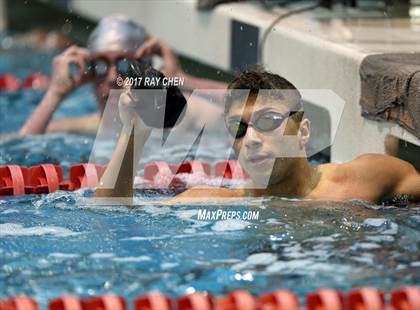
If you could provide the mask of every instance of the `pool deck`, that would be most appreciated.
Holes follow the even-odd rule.
[[[361,87],[359,72],[360,63],[367,55],[392,52],[420,52],[420,26],[414,24],[407,18],[394,19],[384,18],[345,19],[343,11],[332,14],[325,10],[319,10],[292,16],[280,22],[269,35],[264,50],[264,64],[270,70],[287,78],[300,89],[330,89],[345,101],[344,114],[330,113],[333,122],[339,124],[338,128],[332,129],[333,143],[331,150],[331,161],[343,162],[350,160],[360,154],[371,152],[383,153],[385,135],[390,134],[419,146],[420,140],[399,126],[393,123],[371,121],[361,117],[361,109],[359,102]],[[184,55],[225,70],[233,70],[231,33],[233,20],[257,29],[259,38],[277,16],[286,10],[281,9],[265,10],[257,3],[238,3],[221,5],[211,12],[201,12],[196,9],[196,0],[164,1],[131,1],[105,2],[101,5],[96,1],[73,0],[72,5],[75,11],[84,16],[97,20],[106,15],[117,12],[127,14],[143,25],[154,35],[166,41],[180,53]],[[321,100],[314,105],[325,106]]]

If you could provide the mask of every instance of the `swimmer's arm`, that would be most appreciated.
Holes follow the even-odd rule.
[[[420,201],[420,175],[412,165],[406,162],[401,161],[400,171],[400,175],[394,187],[392,195],[408,195],[414,197]]]
[[[181,122],[180,126],[185,126],[185,130],[188,130],[191,125],[197,128],[201,128],[205,125],[209,129],[220,127],[220,121],[223,120],[223,111],[222,107],[218,106],[207,100],[198,96],[191,96],[188,101],[187,117],[184,118],[183,122]],[[187,120],[189,121],[187,124]]]
[[[184,83],[180,87],[183,92],[189,93],[194,93],[195,90],[197,90],[196,95],[200,96],[204,96],[207,103],[221,108],[224,98],[226,94],[226,90],[228,86],[228,84],[222,82],[200,78],[192,76],[182,71],[181,77],[184,79]],[[201,90],[211,90],[209,92],[204,92]]]
[[[410,163],[392,156],[376,154],[367,154],[358,157],[354,162],[358,166],[360,173],[358,176],[361,176],[377,186],[382,196],[410,195],[411,196],[420,199],[420,175]]]
[[[96,114],[80,117],[60,119],[51,121],[48,126],[46,131],[49,133],[56,132],[66,132],[80,134],[88,134],[92,135],[96,134],[97,130],[99,126],[100,120],[99,114]]]
[[[34,135],[41,134],[45,133],[45,132],[53,114],[56,110],[62,99],[62,97],[51,91],[47,91],[42,100],[30,117],[23,126],[20,130],[18,134],[20,136]]]
[[[123,129],[111,160],[108,165],[102,177],[99,185],[96,191],[96,197],[105,198],[115,198],[128,199],[131,201],[133,194],[133,183],[135,175],[137,171],[137,166],[143,152],[144,146],[151,132],[150,129],[139,129],[133,130],[131,134],[128,132],[132,131]]]
[[[179,86],[190,91],[197,89],[227,89],[227,84],[221,82],[195,77],[188,74],[182,70],[174,50],[166,43],[156,38],[151,38],[142,45],[136,52],[136,58],[150,57],[154,55],[159,55],[163,60],[163,66],[159,69],[169,78],[179,77],[183,79],[183,83]],[[223,97],[222,91],[220,93],[221,97]]]
[[[381,173],[377,175],[376,180],[372,180],[380,184],[385,184],[384,191],[391,196],[404,195],[408,195],[417,199],[420,199],[420,176],[412,164],[395,157],[386,155],[370,155],[373,156],[371,165],[373,166],[373,170],[380,171]]]
[[[183,73],[182,76],[184,79],[184,84],[181,86],[185,86],[184,87],[192,90],[197,89],[227,89],[227,84],[222,82],[211,80],[195,77],[190,75],[186,73]]]
[[[89,50],[75,46],[71,46],[61,54],[54,57],[52,64],[52,72],[50,85],[46,93],[38,106],[24,125],[19,132],[20,136],[43,134],[45,132],[53,114],[60,104],[63,99],[73,90],[92,78],[92,76],[83,69],[90,58]],[[74,63],[78,65],[82,74],[78,76],[71,76],[69,69],[69,63]]]

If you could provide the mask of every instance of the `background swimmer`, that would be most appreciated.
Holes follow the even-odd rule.
[[[105,108],[111,90],[119,87],[116,82],[120,68],[120,64],[122,60],[142,59],[157,55],[163,59],[163,65],[160,70],[169,78],[182,77],[186,88],[192,89],[199,88],[207,88],[212,89],[225,88],[225,84],[198,78],[186,74],[181,68],[174,52],[168,45],[155,38],[148,39],[145,29],[124,15],[111,15],[102,19],[89,38],[87,48],[72,46],[67,49],[61,54],[55,57],[52,64],[52,75],[50,85],[40,104],[19,132],[20,136],[39,134],[46,132],[69,132],[87,134],[95,134],[100,122],[100,118]],[[58,108],[65,97],[78,87],[92,81],[100,112],[88,116],[55,120],[51,121],[51,117]],[[198,105],[193,104],[187,109],[194,115],[206,110],[208,115],[221,113],[222,109],[203,99],[194,101]],[[76,64],[81,74],[70,75],[70,64]],[[88,64],[93,61],[96,63],[94,75],[88,68]]]
[[[287,80],[275,74],[258,70],[244,71],[230,83],[229,89],[233,90],[240,89],[251,90],[244,108],[243,101],[231,96],[226,98],[225,115],[227,128],[234,139],[234,150],[242,166],[250,175],[257,188],[252,189],[246,188],[234,190],[222,188],[192,188],[174,198],[171,202],[191,203],[204,202],[210,197],[213,201],[216,197],[237,197],[265,195],[322,200],[341,200],[358,199],[371,202],[377,202],[389,196],[408,195],[420,200],[420,176],[412,165],[394,157],[376,154],[363,155],[350,162],[342,164],[329,163],[316,166],[310,165],[306,157],[284,157],[284,136],[293,136],[297,138],[299,151],[305,153],[305,145],[309,141],[311,132],[309,120],[303,117],[303,108],[300,104],[301,96],[298,90]],[[148,138],[151,131],[135,113],[129,111],[134,109],[133,102],[127,94],[123,94],[120,99],[120,113],[123,117],[124,128],[112,159],[101,181],[102,184],[109,184],[109,180],[116,179],[115,189],[98,188],[96,195],[100,197],[132,197],[133,165],[129,157],[134,155],[134,167],[138,163],[145,142]],[[257,100],[260,90],[280,90],[288,90],[293,95],[281,98],[264,95]],[[131,135],[132,124],[137,125],[135,134]],[[134,149],[134,139],[141,147]],[[261,190],[261,185],[267,186]],[[121,170],[119,165],[122,161]]]

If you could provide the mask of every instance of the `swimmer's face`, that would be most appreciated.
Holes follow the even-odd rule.
[[[100,108],[102,113],[108,100],[116,100],[117,103],[119,98],[109,98],[110,91],[113,89],[117,89],[121,88],[117,84],[117,79],[119,76],[119,72],[117,67],[121,60],[133,59],[133,54],[122,51],[111,51],[98,53],[93,55],[93,61],[96,61],[96,63],[101,64],[101,68],[97,70],[102,74],[96,74],[93,81],[95,92]]]
[[[266,185],[275,184],[283,179],[289,171],[290,165],[294,158],[284,156],[285,152],[285,148],[291,148],[290,139],[301,139],[301,127],[309,133],[309,123],[306,119],[300,122],[288,116],[291,111],[290,104],[280,100],[259,96],[257,100],[250,98],[246,104],[237,101],[233,103],[226,117],[226,123],[228,127],[238,125],[242,120],[242,126],[246,131],[238,132],[236,139],[234,139],[233,147],[242,167],[248,172],[255,183],[261,185]],[[299,142],[292,145],[303,145],[307,142],[306,138]],[[243,123],[251,125],[246,127]],[[286,135],[290,140],[285,139]]]

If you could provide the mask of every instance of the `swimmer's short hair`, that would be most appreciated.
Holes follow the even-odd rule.
[[[284,78],[276,74],[266,71],[259,67],[255,67],[253,68],[247,69],[238,74],[228,86],[228,90],[249,90],[249,98],[253,98],[257,97],[260,89],[269,90],[275,90],[272,92],[264,92],[264,95],[273,96],[274,99],[286,99],[288,102],[291,108],[295,107],[294,110],[300,110],[290,117],[299,122],[303,119],[303,108],[301,102],[301,95],[298,89],[294,85]],[[225,107],[224,112],[227,114],[235,100],[243,100],[243,92],[238,92],[230,91],[225,99]],[[282,92],[278,90],[287,90],[287,96],[282,96]]]

